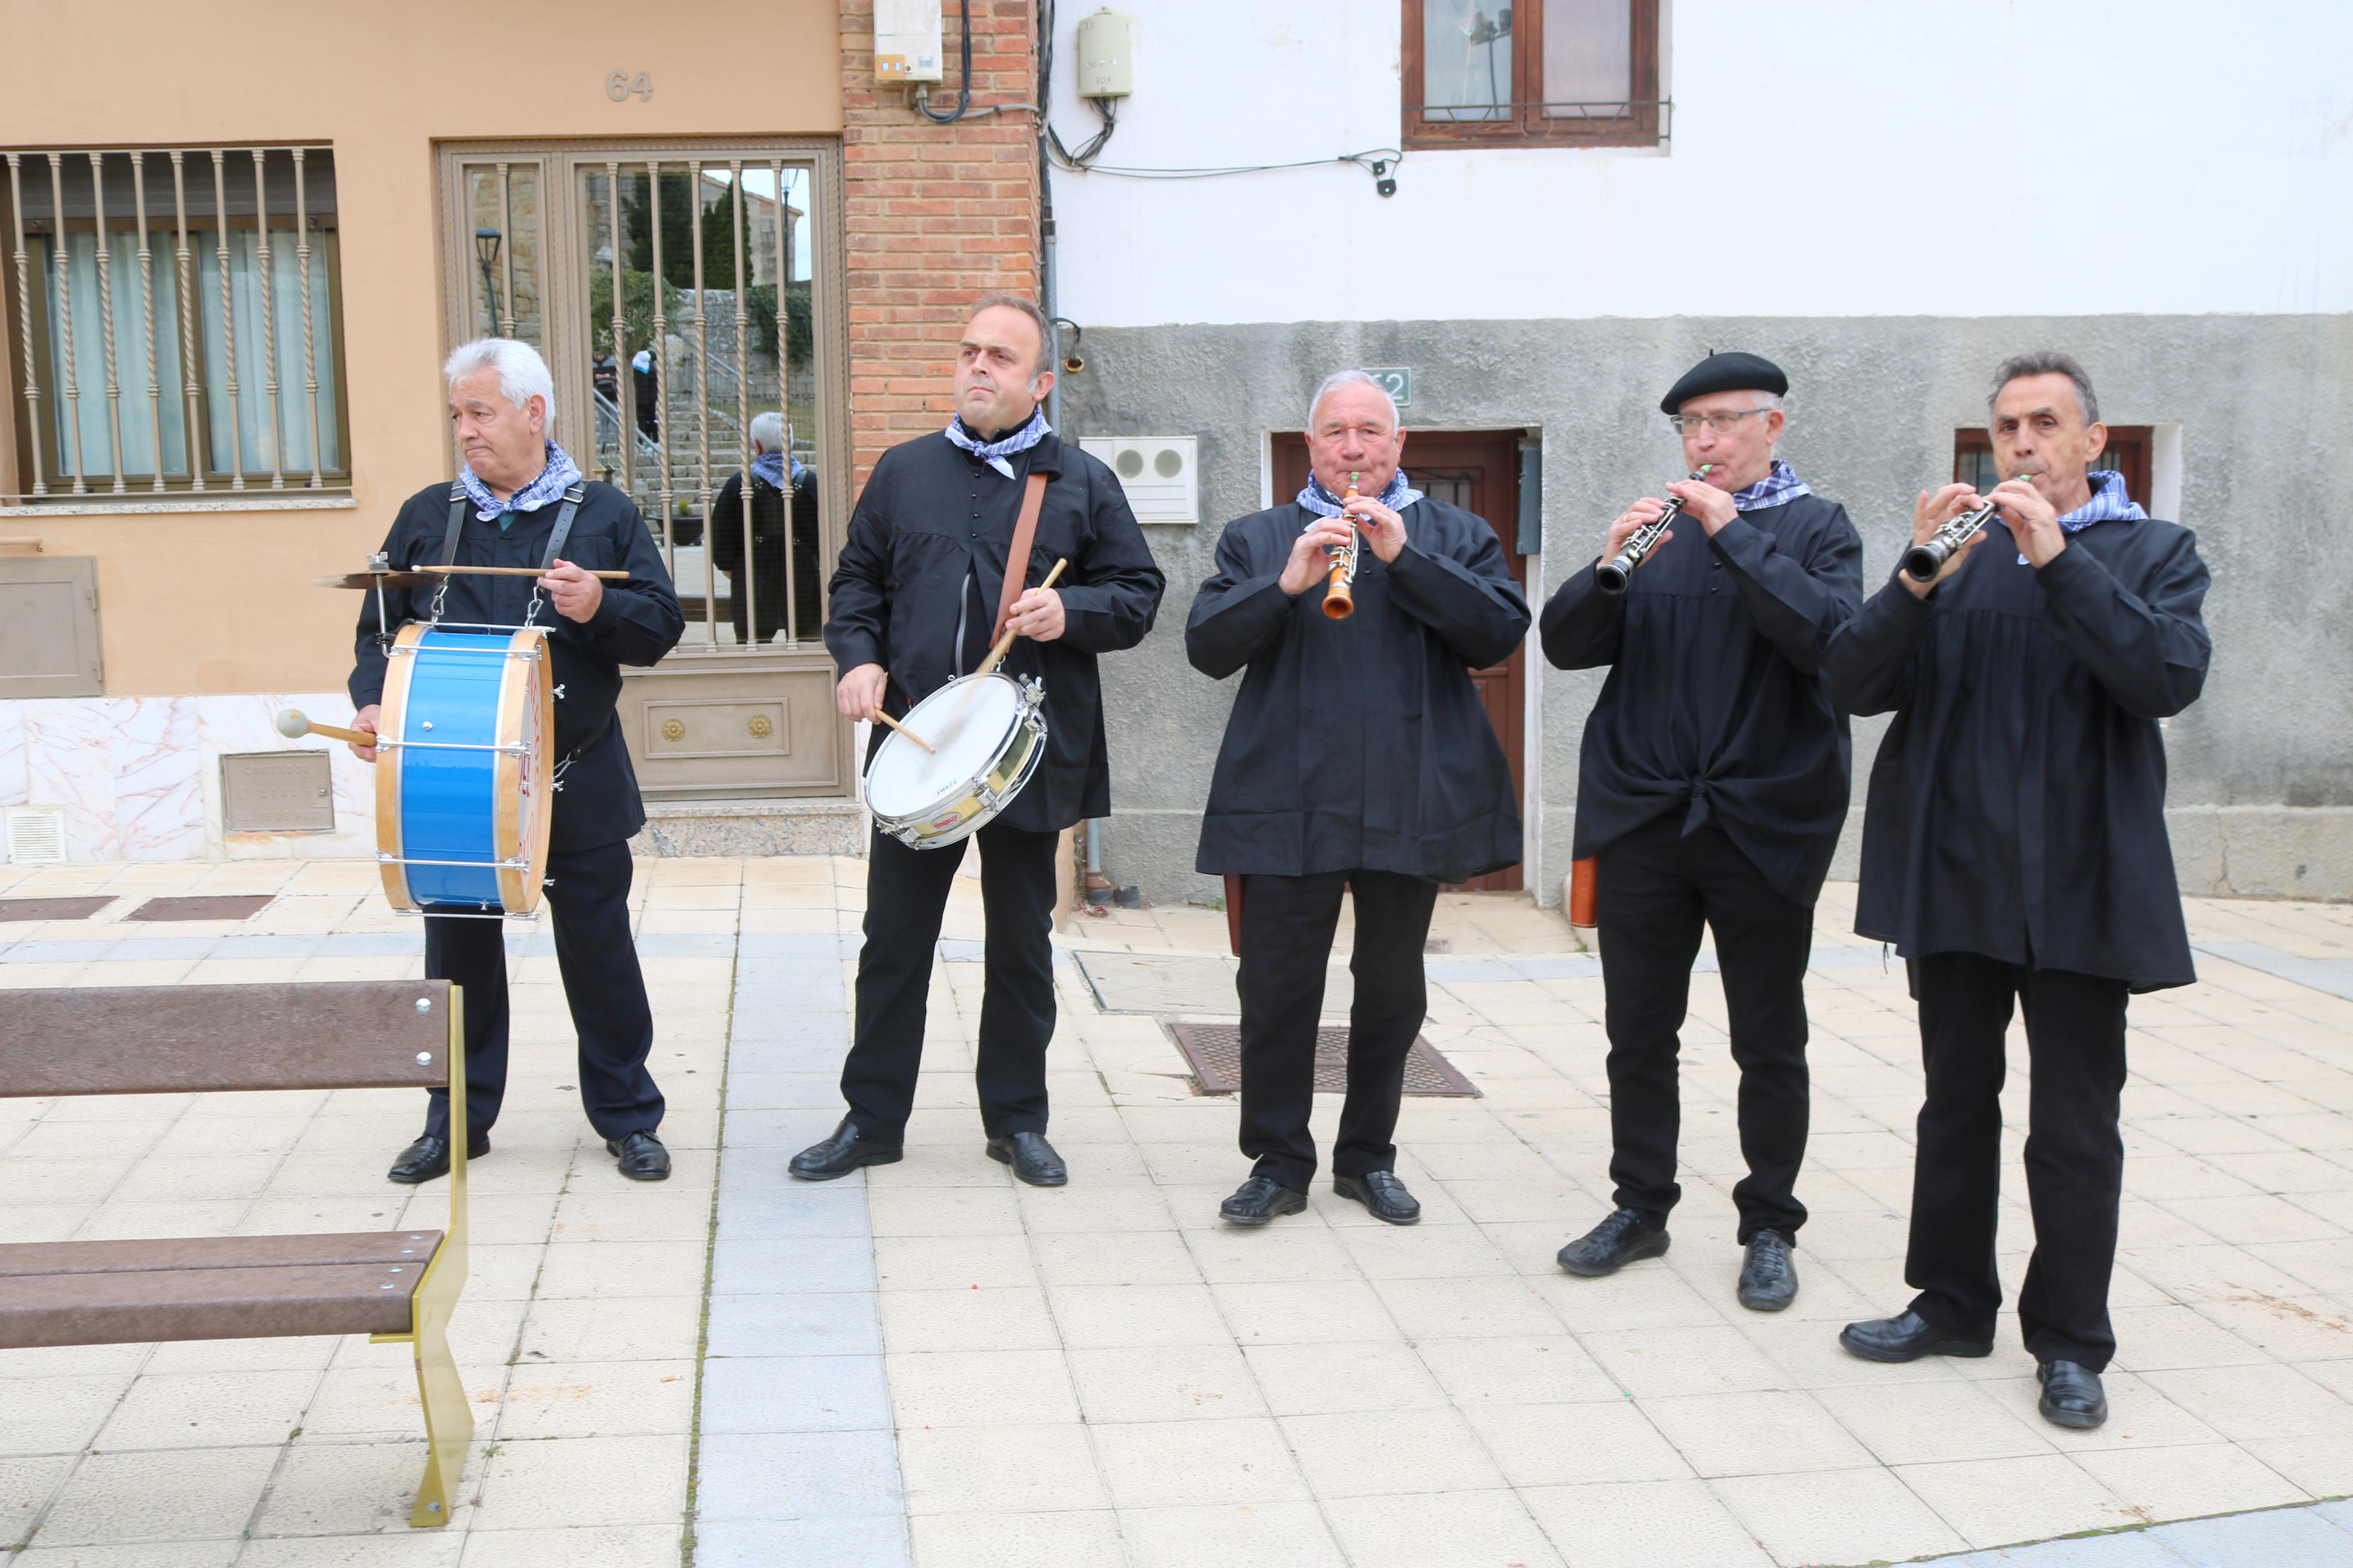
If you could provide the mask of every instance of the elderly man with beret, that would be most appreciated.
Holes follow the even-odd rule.
[[[1736,1122],[1747,1174],[1733,1190],[1745,1259],[1736,1293],[1751,1310],[1781,1310],[1796,1297],[1793,1240],[1807,1214],[1793,1191],[1806,1145],[1810,1097],[1804,991],[1814,908],[1848,806],[1849,734],[1820,677],[1822,647],[1861,604],[1860,541],[1841,506],[1815,495],[1774,449],[1786,424],[1784,372],[1754,353],[1726,353],[1703,359],[1662,400],[1695,476],[1666,487],[1682,510],[1619,595],[1596,572],[1667,507],[1659,498],[1638,499],[1609,526],[1599,559],[1567,574],[1541,617],[1543,649],[1556,667],[1610,670],[1583,733],[1573,855],[1595,859],[1611,1098],[1614,1211],[1557,1257],[1567,1272],[1594,1278],[1668,1250],[1667,1215],[1677,1202],[1678,1058],[1693,967],[1704,931],[1712,931],[1727,1005],[1731,1054],[1741,1070]]]

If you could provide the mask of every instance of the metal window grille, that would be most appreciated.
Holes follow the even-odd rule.
[[[349,493],[349,433],[344,405],[332,152],[325,146],[253,145],[131,149],[5,149],[8,258],[15,286],[5,300],[17,479],[4,499],[30,501],[248,492]]]

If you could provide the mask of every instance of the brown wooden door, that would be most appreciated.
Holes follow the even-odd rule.
[[[1515,552],[1518,503],[1518,431],[1488,433],[1422,432],[1409,437],[1404,462],[1409,483],[1431,497],[1455,504],[1484,520],[1503,542],[1507,563],[1525,593],[1527,586],[1527,560]],[[1525,801],[1525,649],[1523,644],[1501,665],[1472,672],[1472,679],[1504,752],[1517,797]],[[1311,469],[1303,435],[1279,433],[1272,438],[1276,499],[1286,501],[1305,486]],[[1522,868],[1514,865],[1463,885],[1476,890],[1521,890]]]

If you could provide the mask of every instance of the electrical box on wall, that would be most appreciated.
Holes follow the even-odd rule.
[[[1118,479],[1139,524],[1190,526],[1198,522],[1196,437],[1087,437],[1080,440],[1081,448],[1108,464]]]
[[[877,82],[938,82],[942,80],[943,15],[941,0],[875,0],[874,70]]]
[[[1133,92],[1131,25],[1128,18],[1105,8],[1081,21],[1076,31],[1077,91],[1082,99],[1110,99],[1128,96]]]

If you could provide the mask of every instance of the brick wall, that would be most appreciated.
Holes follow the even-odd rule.
[[[950,379],[964,304],[986,289],[1009,289],[1035,297],[1038,282],[1038,188],[1034,121],[1029,111],[971,115],[953,125],[934,125],[914,110],[910,87],[876,84],[873,76],[872,0],[843,0],[840,5],[851,423],[855,482],[861,487],[877,456],[891,445],[940,428],[953,413]],[[975,0],[973,6],[973,106],[1034,101],[1033,0]],[[934,109],[952,108],[958,85],[959,5],[944,4],[946,80],[933,87]]]

